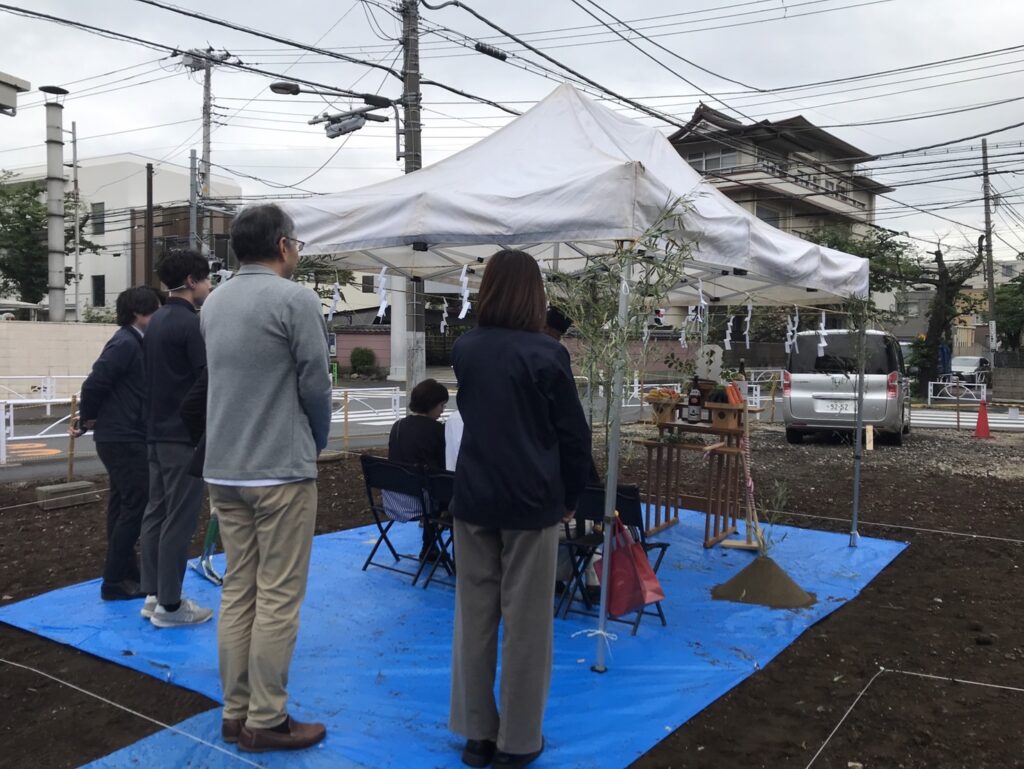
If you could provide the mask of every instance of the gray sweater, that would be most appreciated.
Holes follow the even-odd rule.
[[[320,302],[313,290],[277,276],[269,267],[254,264],[243,266],[236,275],[213,291],[201,310],[201,328],[206,342],[209,376],[204,477],[225,480],[316,478],[316,455],[326,446],[331,416],[331,386],[328,370],[327,336]]]

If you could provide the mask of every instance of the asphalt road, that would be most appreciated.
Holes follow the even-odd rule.
[[[347,431],[343,401],[338,399],[331,427],[329,449],[342,450],[347,442],[348,449],[357,450],[384,445],[391,426],[395,420],[394,404],[388,386],[355,390],[349,401]],[[68,436],[56,434],[50,437],[8,441],[8,464],[0,466],[0,483],[34,480],[64,476],[67,470]],[[96,455],[90,433],[75,441],[75,476],[101,475],[104,470]],[[919,408],[914,407],[912,415],[912,424],[915,429],[936,428],[955,429],[956,413],[950,410]],[[1024,431],[1024,417],[1014,418],[1002,413],[989,413],[989,426],[992,431]],[[47,422],[23,422],[16,424],[16,435],[30,435],[45,429]],[[960,422],[961,429],[974,431],[977,414],[963,410]],[[638,406],[624,408],[623,421],[634,421],[640,417]],[[397,413],[404,414],[405,395],[401,391],[398,396]],[[454,396],[442,419],[454,411]],[[61,416],[55,412],[53,420]]]

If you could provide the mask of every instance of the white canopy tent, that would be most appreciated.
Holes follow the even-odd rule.
[[[673,304],[698,304],[700,284],[707,301],[728,304],[818,304],[868,296],[868,261],[813,244],[762,222],[706,182],[679,155],[661,132],[618,114],[564,84],[536,106],[484,140],[428,168],[380,184],[333,195],[279,202],[295,221],[297,237],[307,242],[307,253],[335,255],[338,265],[355,270],[387,270],[399,276],[452,282],[470,265],[478,278],[489,256],[501,248],[520,248],[534,255],[544,269],[571,273],[584,267],[587,256],[614,251],[618,243],[635,241],[648,232],[674,200],[684,200],[683,229],[669,236],[692,243],[692,258],[686,261],[686,277],[671,291]],[[613,378],[606,502],[605,551],[609,553],[618,476],[618,447],[623,372],[620,364]],[[604,559],[596,671],[604,672],[608,557]],[[619,301],[619,322],[624,328],[629,310],[624,292]]]
[[[583,255],[613,251],[616,241],[631,241],[646,231],[672,201],[683,198],[688,209],[683,219],[685,230],[674,234],[695,244],[688,272],[694,279],[679,287],[672,298],[678,304],[696,304],[696,277],[704,279],[706,293],[721,303],[818,303],[868,295],[868,266],[866,260],[816,245],[762,222],[709,184],[681,158],[662,133],[588,99],[570,85],[562,85],[536,106],[484,140],[440,162],[409,175],[359,189],[326,196],[280,201],[296,222],[296,236],[307,242],[306,253],[335,255],[339,266],[359,270],[387,269],[395,275],[444,281],[456,278],[465,264],[485,266],[485,258],[500,248],[517,247],[533,253],[544,268],[572,271]]]

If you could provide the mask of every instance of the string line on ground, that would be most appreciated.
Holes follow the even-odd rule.
[[[141,719],[189,739],[210,749],[223,754],[245,765],[262,768],[264,764],[259,764],[222,747],[187,732],[175,726],[167,724],[100,695],[85,689],[51,674],[30,666],[0,658],[0,663],[19,669],[33,673],[86,695]]]

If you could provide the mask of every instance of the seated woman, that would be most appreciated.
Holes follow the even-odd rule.
[[[422,467],[432,472],[445,472],[445,430],[443,424],[438,421],[449,399],[448,389],[433,379],[427,379],[417,384],[411,394],[409,404],[410,415],[393,424],[389,438],[388,459],[394,462]],[[386,514],[399,522],[412,520],[422,515],[419,501],[405,495],[385,492],[383,500]],[[428,527],[424,526],[421,558],[432,555],[428,550],[432,541],[432,533]]]

